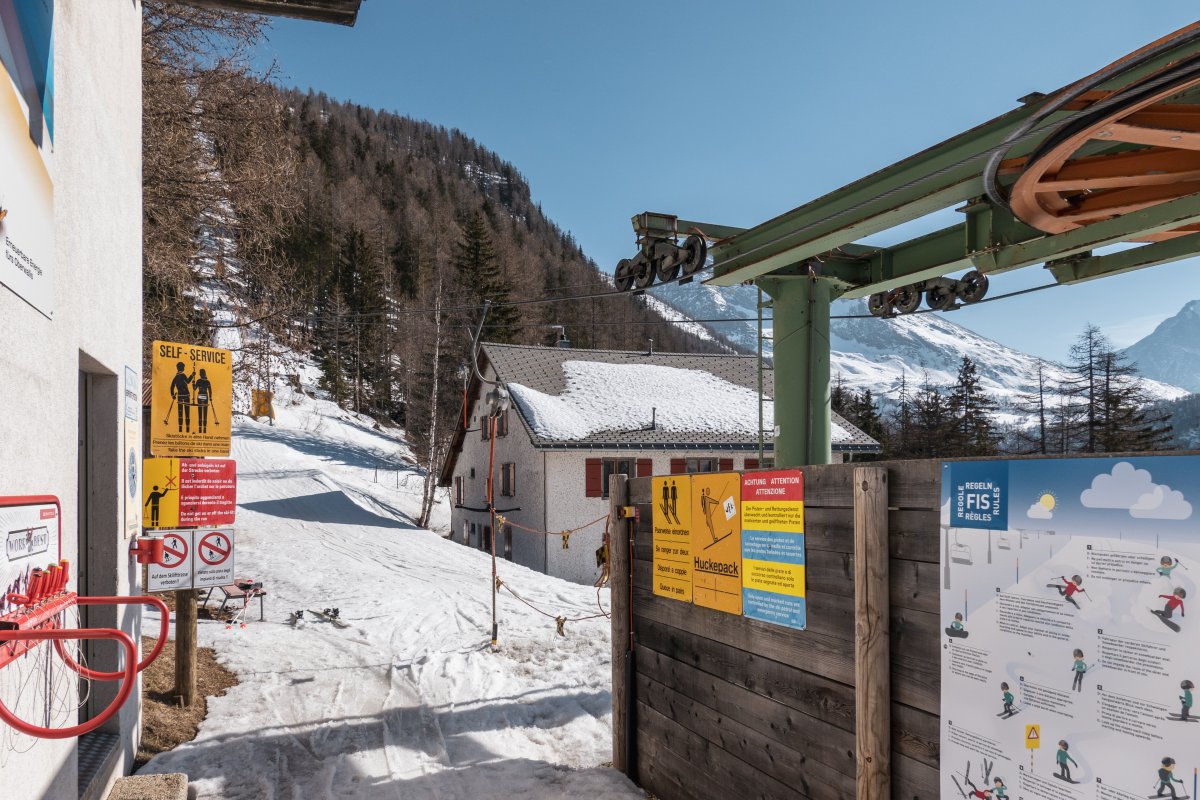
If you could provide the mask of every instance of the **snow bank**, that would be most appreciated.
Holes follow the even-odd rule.
[[[152,759],[144,772],[185,772],[199,797],[215,800],[306,798],[472,800],[479,798],[644,797],[621,773],[599,766],[611,759],[610,626],[597,604],[608,607],[608,593],[558,580],[501,560],[498,575],[546,614],[590,618],[566,624],[566,638],[556,636],[554,621],[503,592],[498,599],[500,649],[491,651],[491,561],[486,555],[414,526],[420,477],[405,460],[407,450],[394,432],[375,430],[369,420],[298,393],[281,398],[276,427],[241,420],[234,429],[234,454],[239,466],[237,573],[263,581],[269,594],[263,623],[254,604],[244,629],[201,620],[198,636],[242,681],[223,697],[213,698],[196,740]],[[348,626],[342,630],[307,611],[335,606]],[[306,612],[293,626],[287,619],[295,609]]]

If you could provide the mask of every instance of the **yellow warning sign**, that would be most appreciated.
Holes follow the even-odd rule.
[[[1039,749],[1041,740],[1040,733],[1040,725],[1032,724],[1025,726],[1025,745],[1027,749]]]
[[[655,595],[691,602],[692,598],[691,528],[692,508],[691,476],[685,474],[652,478],[653,496],[653,591]]]
[[[692,475],[692,500],[691,549],[693,576],[692,601],[698,605],[738,615],[742,614],[741,489],[741,476],[738,472]]]
[[[230,351],[195,345],[155,341],[153,345],[151,381],[152,389],[150,428],[152,454],[157,457],[171,456],[216,457],[228,456],[230,451],[230,416],[232,396],[232,357]]]

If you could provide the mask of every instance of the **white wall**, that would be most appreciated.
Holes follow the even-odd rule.
[[[56,313],[51,321],[0,285],[0,495],[54,494],[62,500],[64,556],[77,566],[77,452],[79,370],[94,372],[99,411],[92,418],[93,487],[123,485],[121,394],[126,364],[140,372],[141,314],[141,168],[140,3],[124,0],[56,0],[54,21],[55,75],[55,143]],[[3,736],[4,752],[0,752],[0,793],[6,800],[77,799],[75,740],[33,740]],[[111,492],[104,492],[92,501],[88,539],[94,552],[93,585],[114,593],[136,593],[137,576],[124,551],[121,500]],[[131,764],[138,733],[139,701],[132,699],[111,729],[121,735],[125,765]],[[139,608],[120,611],[120,626],[136,635]],[[0,698],[13,697],[12,676],[0,673]]]

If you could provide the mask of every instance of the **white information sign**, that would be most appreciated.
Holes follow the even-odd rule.
[[[1200,580],[1200,532],[1193,504],[1200,501],[1200,457],[1154,457],[958,462],[943,464],[941,528],[941,796],[1054,800],[1140,800],[1147,797],[1196,798],[1200,771],[1200,725],[1192,702],[1200,678],[1200,614],[1185,615]]]
[[[61,559],[61,514],[57,499],[52,497],[25,498],[21,497],[0,497],[0,535],[3,551],[0,562],[0,614],[15,610],[7,601],[8,594],[20,594],[24,592],[33,568],[44,569]],[[70,578],[74,581],[74,569]]]
[[[147,565],[147,590],[151,593],[193,588],[194,572],[194,555],[193,538],[194,530],[167,530],[158,532],[164,539],[163,557],[160,563]]]
[[[235,559],[234,550],[234,532],[232,528],[220,528],[218,529],[199,529],[195,530],[195,588],[204,588],[232,584],[234,580]]]

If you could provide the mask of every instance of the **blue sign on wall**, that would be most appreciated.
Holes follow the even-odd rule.
[[[1008,525],[1008,462],[996,461],[992,462],[976,462],[948,463],[943,465],[945,483],[950,487],[950,510],[949,527],[992,529],[1006,529]]]

